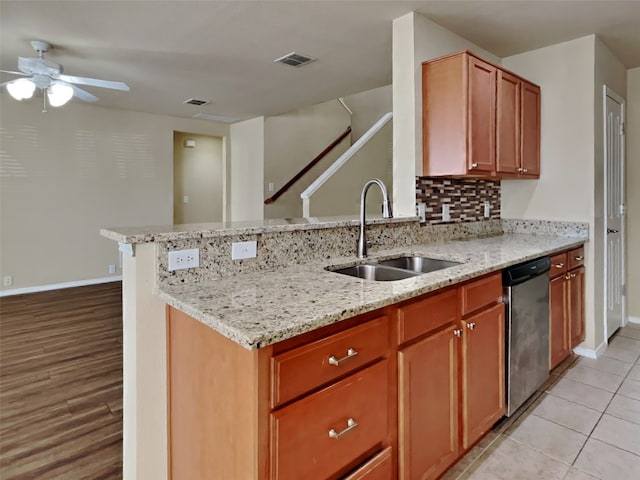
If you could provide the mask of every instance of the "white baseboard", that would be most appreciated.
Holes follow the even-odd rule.
[[[628,316],[628,323],[639,324],[640,324],[640,317]]]
[[[68,282],[30,287],[19,288],[1,291],[0,292],[0,297],[4,297],[9,296],[30,293],[34,293],[60,289],[91,285],[114,282],[123,280],[120,274],[119,276],[115,276]]]
[[[573,349],[573,352],[577,355],[593,359],[597,359],[603,354],[607,347],[607,342],[603,341],[596,349],[592,349],[580,346]]]

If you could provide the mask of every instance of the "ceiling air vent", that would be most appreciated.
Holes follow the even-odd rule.
[[[300,53],[292,52],[275,60],[273,61],[296,67],[302,66],[312,62],[317,59]]]
[[[205,105],[210,103],[210,101],[191,98],[183,102],[184,104],[188,104],[192,105],[199,106]]]

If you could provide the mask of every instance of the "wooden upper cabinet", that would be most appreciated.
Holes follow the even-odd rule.
[[[517,174],[520,162],[520,80],[514,76],[502,71],[498,71],[497,77],[496,150],[496,166],[498,172],[510,173]]]
[[[535,85],[499,67],[480,59],[469,52],[465,51],[422,63],[423,121],[423,176],[466,176],[500,178],[538,178],[540,173],[540,89]]]
[[[540,173],[540,131],[541,127],[540,116],[540,87],[527,82],[522,81],[520,90],[521,106],[521,165],[522,171],[518,173],[528,176],[539,177]]]
[[[467,162],[467,170],[472,174],[479,171],[488,172],[495,170],[495,136],[496,68],[489,64],[472,56],[468,56],[468,89]]]

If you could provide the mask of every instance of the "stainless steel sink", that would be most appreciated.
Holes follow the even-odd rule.
[[[404,256],[402,257],[388,260],[378,261],[379,265],[403,269],[418,273],[428,273],[462,264],[459,262],[416,256]]]
[[[381,281],[392,281],[404,279],[416,276],[420,274],[418,273],[404,269],[390,267],[377,264],[364,264],[333,270],[333,272],[351,276],[368,280]]]

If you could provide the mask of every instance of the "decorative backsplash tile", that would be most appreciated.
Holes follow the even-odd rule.
[[[463,179],[432,177],[416,177],[416,191],[417,203],[424,203],[426,207],[426,224],[458,223],[500,219],[501,186],[499,181],[476,179]],[[445,203],[450,205],[450,220],[445,223],[442,219],[442,207]],[[484,203],[489,201],[490,209],[490,218],[484,218]]]

